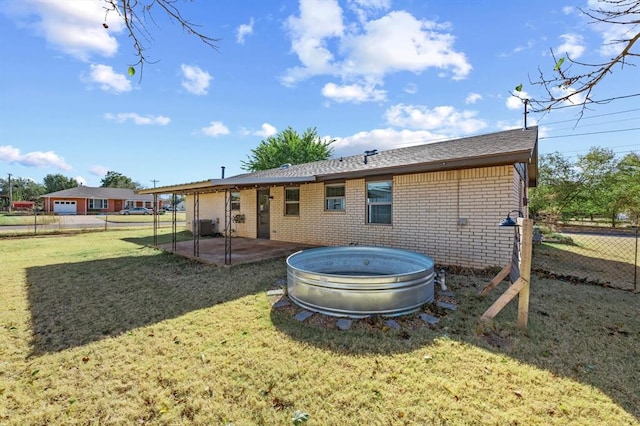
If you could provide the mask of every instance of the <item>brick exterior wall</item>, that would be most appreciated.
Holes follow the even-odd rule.
[[[300,216],[284,216],[285,187],[271,186],[270,222],[271,240],[296,241],[324,246],[353,244],[396,247],[423,253],[433,258],[437,264],[479,268],[502,267],[510,261],[514,229],[496,226],[510,210],[521,209],[525,185],[513,166],[493,167],[393,176],[392,225],[366,224],[366,179],[350,179],[345,182],[346,211],[325,211],[324,182],[300,185]],[[245,224],[234,224],[238,236],[255,238],[257,234],[257,189],[241,190],[241,208],[239,212],[245,215]],[[219,219],[221,229],[224,225],[224,193],[200,194],[200,219]],[[187,217],[193,217],[193,197],[187,199]],[[191,229],[189,221],[186,226]]]

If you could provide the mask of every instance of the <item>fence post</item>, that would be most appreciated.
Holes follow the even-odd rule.
[[[637,287],[638,276],[637,272],[638,268],[638,245],[639,229],[639,225],[637,220],[636,220],[635,241],[635,251],[634,272],[634,292],[638,292]]]

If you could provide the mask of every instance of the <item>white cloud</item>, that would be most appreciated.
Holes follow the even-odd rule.
[[[588,0],[588,7],[585,9],[596,10],[602,10],[608,12],[616,13],[621,12],[622,14],[615,19],[616,25],[600,22],[591,22],[589,28],[599,34],[602,39],[602,44],[598,52],[604,57],[608,59],[615,57],[619,54],[626,43],[620,43],[618,40],[630,39],[633,34],[637,33],[637,5],[629,6],[635,2],[623,1],[614,1]],[[636,8],[636,13],[628,13],[626,9]]]
[[[439,106],[432,109],[419,105],[413,105],[397,104],[387,109],[385,116],[388,123],[394,126],[420,130],[437,130],[453,135],[474,133],[486,127],[487,127],[487,122],[476,118],[477,111],[457,111],[454,107],[448,106]]]
[[[418,89],[417,85],[413,83],[408,83],[404,89],[403,89],[406,93],[413,94],[417,93]]]
[[[342,138],[330,138],[335,140],[332,146],[335,150],[335,154],[340,155],[352,155],[362,151],[372,149],[385,150],[449,139],[449,135],[445,133],[436,133],[425,130],[421,130],[417,131],[404,129],[400,130],[389,128],[359,132],[353,135]]]
[[[311,76],[330,75],[342,77],[345,85],[359,80],[379,84],[386,74],[407,71],[419,73],[431,68],[438,69],[442,75],[448,74],[454,79],[464,79],[472,69],[464,53],[456,51],[453,47],[455,41],[448,24],[440,24],[434,21],[420,20],[405,11],[393,11],[377,19],[361,19],[359,23],[351,23],[347,29],[343,21],[342,10],[336,1],[300,0],[300,16],[290,16],[287,21],[292,50],[298,57],[301,65],[287,70],[281,81],[286,85],[292,85]],[[351,7],[361,7],[367,3],[370,7],[367,13],[389,7],[388,2],[380,1],[350,2]]]
[[[250,133],[253,135],[267,138],[276,134],[277,133],[277,129],[273,126],[271,124],[264,122],[261,127],[261,130]]]
[[[390,8],[391,4],[391,0],[351,0],[349,2],[358,7],[365,9],[382,9],[384,10]]]
[[[157,116],[148,115],[146,116],[142,116],[136,113],[119,113],[117,114],[107,113],[103,115],[105,119],[115,121],[119,123],[123,123],[129,120],[133,121],[135,125],[166,125],[170,122],[170,118],[161,115]]]
[[[496,128],[501,131],[504,130],[522,129],[524,124],[521,118],[520,120],[515,120],[507,121],[503,120],[496,122]],[[549,128],[544,126],[539,126],[538,129],[538,137],[541,138],[545,137],[549,135]],[[538,122],[533,116],[529,116],[527,122],[527,127],[538,126]]]
[[[75,179],[77,183],[81,186],[85,186],[87,185],[87,181],[84,177],[80,176],[77,176],[73,179]]]
[[[50,167],[63,170],[69,170],[73,168],[65,162],[64,158],[51,151],[41,152],[43,151],[36,151],[23,154],[19,151],[21,150],[10,145],[6,145],[4,146],[0,146],[0,161],[6,162],[10,164],[19,164],[26,167],[35,167],[39,168]]]
[[[190,93],[198,95],[203,95],[207,94],[212,76],[207,72],[196,66],[193,66],[182,64],[181,67],[183,77],[182,86]]]
[[[578,58],[583,54],[585,50],[584,41],[582,36],[577,34],[563,34],[559,37],[564,41],[561,45],[556,48],[557,57],[564,56],[565,54],[570,58],[574,60]]]
[[[101,177],[107,176],[106,175],[110,169],[110,168],[103,166],[99,165],[95,165],[90,168],[89,172],[93,175]]]
[[[55,49],[75,57],[83,61],[89,61],[92,55],[111,57],[115,55],[118,49],[118,43],[113,34],[120,32],[124,27],[122,20],[116,12],[109,13],[107,21],[109,28],[105,29],[103,25],[105,14],[104,3],[99,1],[20,1],[3,4],[4,12],[16,19],[17,25],[29,28],[38,35],[44,37],[49,45]]]
[[[285,23],[291,39],[291,47],[303,66],[288,69],[281,82],[286,85],[291,85],[310,76],[328,73],[332,73],[334,67],[332,63],[334,58],[327,45],[327,38],[342,36],[344,29],[341,9],[336,0],[300,0],[300,13],[298,17],[290,16]]]
[[[254,19],[252,18],[251,17],[249,24],[243,24],[238,27],[236,33],[236,39],[237,43],[242,44],[244,44],[245,38],[247,36],[252,34],[253,32]]]
[[[535,46],[535,44],[533,41],[529,40],[523,45],[516,46],[513,50],[513,53],[518,53],[523,51],[528,50]],[[507,55],[501,55],[504,56],[509,56]]]
[[[322,95],[332,100],[340,103],[347,102],[359,103],[363,102],[382,101],[386,99],[386,91],[377,89],[372,85],[362,85],[354,84],[338,86],[334,83],[327,83],[322,89]]]
[[[518,92],[514,92],[514,95],[507,98],[505,102],[506,107],[510,110],[523,110],[523,104],[525,99],[531,99],[531,96],[525,91],[520,91]]]
[[[99,64],[92,64],[90,67],[90,71],[88,75],[83,76],[83,81],[90,83],[94,83],[98,84],[101,90],[118,94],[131,91],[132,89],[131,83],[124,74],[116,73],[111,66]]]
[[[521,128],[523,127],[523,123],[522,120],[500,120],[495,123],[496,128],[500,131],[511,130]]]
[[[567,100],[562,104],[567,106],[578,105],[584,103],[585,99],[585,95],[583,93],[577,94],[573,94],[575,93],[575,89],[568,87],[554,87],[550,90],[555,99],[568,96]]]
[[[469,93],[466,98],[465,101],[466,104],[474,104],[478,101],[483,99],[482,95],[475,93],[471,92],[473,93]]]
[[[453,50],[454,37],[445,31],[449,27],[432,21],[419,20],[405,11],[394,11],[377,20],[369,21],[363,28],[364,32],[358,35],[352,36],[345,40],[343,47],[348,52],[348,58],[343,69],[347,74],[357,74],[381,77],[388,73],[402,71],[408,71],[419,73],[429,68],[436,68],[442,70],[451,70],[453,79],[464,79],[472,69],[464,54]]]
[[[359,22],[365,22],[372,15],[380,11],[388,10],[391,6],[391,0],[348,0],[347,4],[350,9],[355,13],[358,18]]]
[[[216,137],[216,136],[225,135],[230,133],[229,129],[220,121],[212,121],[209,126],[201,129],[201,133],[207,136]]]

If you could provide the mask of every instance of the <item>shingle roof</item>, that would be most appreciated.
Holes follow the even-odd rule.
[[[301,164],[232,176],[227,178],[159,188],[152,190],[148,189],[140,192],[149,194],[169,190],[203,190],[245,185],[306,182],[363,177],[376,175],[412,173],[525,163],[529,165],[530,186],[535,186],[537,178],[537,150],[538,130],[536,126],[525,129],[517,129],[488,134],[419,145],[383,151],[368,157],[365,165],[363,154]]]
[[[77,187],[63,190],[43,195],[42,197],[54,197],[58,198],[62,197],[77,198],[115,199],[149,201],[153,201],[153,195],[144,195],[138,194],[131,189],[119,188],[95,187],[79,186]]]
[[[364,162],[364,155],[358,155],[289,166],[285,168],[279,168],[238,175],[225,179],[214,179],[215,183],[230,183],[234,180],[242,181],[253,179],[260,180],[264,178],[313,177],[317,180],[326,180],[340,177],[373,175],[388,172],[409,172],[433,170],[444,170],[482,165],[501,165],[522,162],[528,163],[534,156],[537,143],[537,126],[526,130],[518,129],[483,135],[401,148],[379,152],[375,155],[367,158],[367,163]]]

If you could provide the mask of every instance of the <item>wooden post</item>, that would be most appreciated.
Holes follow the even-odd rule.
[[[519,234],[514,244],[518,245],[516,253],[517,254],[507,266],[500,271],[480,293],[483,296],[494,288],[513,270],[517,273],[519,273],[519,277],[509,287],[485,312],[481,317],[482,320],[488,320],[494,318],[515,296],[519,296],[518,301],[518,325],[523,328],[527,328],[528,320],[531,265],[532,252],[533,222],[531,219],[518,218],[517,225]],[[519,262],[515,266],[514,262]]]

